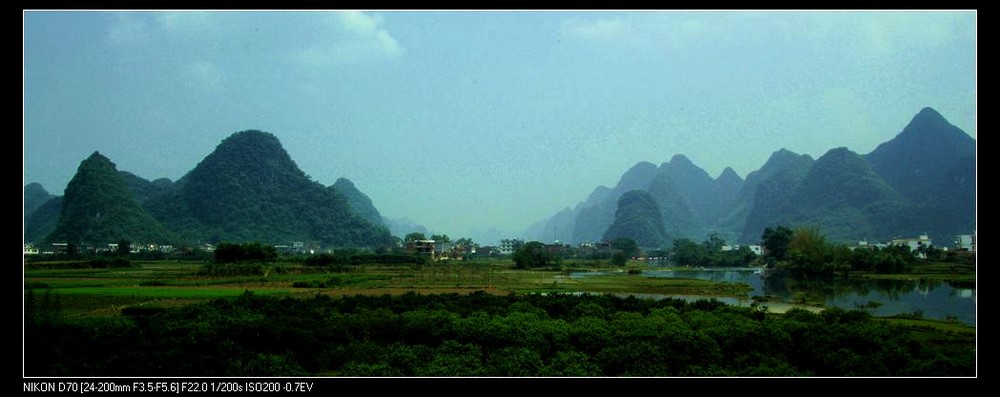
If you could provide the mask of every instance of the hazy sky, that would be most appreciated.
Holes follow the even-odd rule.
[[[932,107],[972,136],[976,135],[976,15],[975,11],[883,12],[554,12],[400,12],[376,10],[365,12],[73,12],[27,11],[23,13],[23,183],[39,182],[51,193],[60,195],[81,161],[98,150],[123,169],[148,179],[182,177],[230,134],[253,128],[274,133],[304,173],[326,186],[345,176],[370,197],[384,217],[405,217],[454,237],[493,227],[515,235],[533,223],[586,198],[597,185],[614,186],[621,174],[639,161],[664,162],[681,153],[715,177],[728,165],[744,178],[780,147],[817,157],[840,145],[862,154],[896,135],[922,107]]]

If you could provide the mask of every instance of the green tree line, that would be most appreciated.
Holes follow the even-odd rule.
[[[28,291],[25,325],[25,374],[29,376],[399,376],[943,376],[975,376],[974,346],[958,344],[939,345],[923,343],[903,328],[895,327],[862,311],[830,309],[818,314],[797,309],[782,315],[769,315],[759,307],[736,307],[713,301],[653,300],[597,295],[490,295],[485,293],[424,295],[331,297],[319,295],[310,299],[245,295],[172,309],[144,307],[126,308],[122,316],[110,318],[66,319],[58,315],[58,301]]]
[[[886,274],[908,273],[918,260],[906,245],[891,245],[884,247],[873,246],[859,247],[853,250],[842,244],[829,242],[815,227],[801,227],[794,229],[784,226],[765,228],[762,236],[763,244],[767,251],[764,260],[778,269],[786,270],[792,274],[824,274],[831,275],[838,272],[859,271]],[[932,255],[941,251],[937,249],[931,248]]]

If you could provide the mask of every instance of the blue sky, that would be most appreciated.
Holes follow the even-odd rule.
[[[975,138],[976,134],[976,13],[972,11],[875,12],[609,11],[370,11],[360,12],[167,12],[25,11],[23,15],[23,183],[38,182],[53,194],[61,194],[82,159],[99,150],[123,169],[148,179],[179,179],[232,133],[254,128],[274,133],[303,171],[325,186],[344,176],[352,180],[388,218],[405,217],[454,237],[493,227],[514,236],[533,223],[584,199],[598,185],[612,186],[623,172],[639,161],[664,162],[681,153],[715,177],[728,165],[744,178],[781,147],[815,157],[842,145],[863,155],[897,134],[921,108],[930,106]]]

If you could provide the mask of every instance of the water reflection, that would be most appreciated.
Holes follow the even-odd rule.
[[[974,283],[953,284],[946,282],[926,280],[847,279],[831,277],[793,278],[772,272],[749,268],[727,268],[723,269],[668,270],[648,270],[641,273],[647,277],[690,278],[721,282],[745,283],[753,288],[748,297],[765,296],[774,301],[790,303],[819,303],[828,307],[838,307],[846,309],[864,309],[877,316],[899,315],[910,315],[943,320],[956,320],[974,326],[976,314],[976,292]],[[602,274],[617,274],[610,272],[574,272],[569,277],[583,277]],[[748,301],[737,301],[736,304],[746,304]]]

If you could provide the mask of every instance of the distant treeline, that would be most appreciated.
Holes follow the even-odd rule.
[[[862,311],[828,309],[818,314],[796,309],[782,315],[770,315],[761,307],[735,307],[715,301],[651,300],[598,295],[496,296],[483,293],[426,295],[330,297],[319,295],[310,299],[245,295],[177,308],[125,308],[121,317],[69,320],[60,316],[58,297],[26,290],[24,365],[26,376],[571,376],[976,376],[975,342],[931,344]]]

